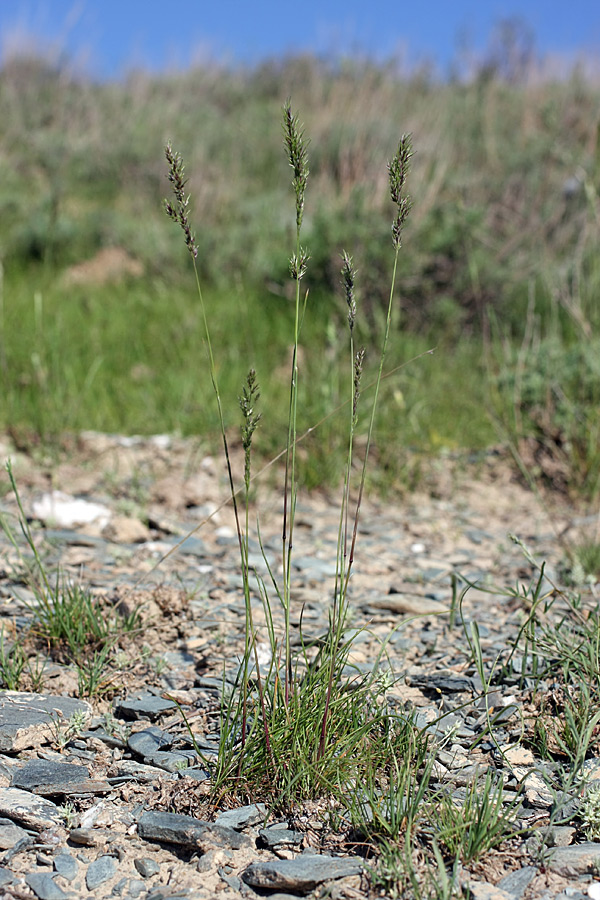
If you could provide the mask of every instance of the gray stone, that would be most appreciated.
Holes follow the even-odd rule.
[[[67,896],[55,881],[52,875],[45,873],[30,873],[25,876],[26,883],[40,900],[60,900]]]
[[[197,848],[203,853],[214,847],[238,850],[250,844],[249,838],[239,834],[232,829],[223,827],[185,815],[168,813],[160,811],[144,811],[138,822],[138,834],[145,840],[156,841]]]
[[[516,900],[520,899],[528,886],[538,872],[537,866],[524,866],[523,867],[510,873],[498,882],[497,887],[513,895]]]
[[[127,742],[128,747],[135,753],[144,758],[151,756],[162,748],[168,748],[171,744],[171,738],[164,732],[156,726],[150,726],[150,727],[134,733],[129,736]]]
[[[583,874],[588,872],[592,866],[600,867],[600,843],[590,842],[586,842],[581,844],[564,847],[559,847],[554,850],[547,864],[547,868],[560,874],[562,870],[566,870],[566,874],[571,874],[569,870],[573,870],[577,874]]]
[[[468,889],[468,896],[473,900],[514,900],[513,894],[488,882],[476,881],[468,881],[465,885]]]
[[[34,759],[26,762],[24,766],[14,772],[11,781],[11,786],[44,796],[51,796],[74,793],[85,793],[106,792],[110,790],[110,785],[105,781],[100,782],[92,781],[89,777],[89,771],[87,767],[71,763],[58,762],[41,759]]]
[[[8,870],[4,868],[0,868],[0,887],[2,887],[12,883],[14,880],[14,876]]]
[[[197,762],[197,754],[193,751],[179,750],[181,751],[158,751],[151,755],[145,758],[147,763],[171,773],[183,771],[193,764]]]
[[[269,889],[277,889],[307,892],[312,890],[325,881],[361,874],[363,867],[360,861],[355,859],[305,855],[292,860],[281,860],[265,862],[257,862],[250,864],[242,874],[242,881],[253,887]]]
[[[0,790],[0,816],[6,816],[23,825],[36,831],[41,831],[50,827],[63,826],[63,819],[60,812],[55,804],[49,800],[16,788],[5,788]]]
[[[138,879],[131,879],[129,883],[128,893],[129,897],[133,898],[137,898],[146,888],[144,882]]]
[[[448,674],[433,672],[435,673],[426,673],[412,674],[405,679],[409,685],[424,691],[448,693],[473,691],[473,680],[467,676],[459,676]]]
[[[552,826],[546,831],[545,842],[546,846],[551,847],[566,847],[572,844],[573,839],[577,833],[577,829],[571,826]]]
[[[56,856],[53,861],[55,871],[68,881],[73,881],[77,875],[78,871],[78,862],[70,853],[64,852]]]
[[[210,773],[205,769],[200,766],[189,766],[180,773],[182,777],[191,778],[197,781],[205,781],[210,778]]]
[[[118,717],[128,720],[144,719],[155,720],[165,713],[177,709],[176,704],[172,701],[166,700],[151,694],[144,694],[116,702],[115,712]]]
[[[288,828],[286,825],[276,824],[269,827],[265,828],[259,830],[259,835],[263,842],[271,849],[275,849],[283,847],[298,846],[301,844],[305,836],[302,832],[297,832]]]
[[[105,855],[99,857],[90,864],[86,874],[86,883],[88,890],[93,890],[116,875],[117,863],[114,857]]]
[[[253,825],[265,819],[266,813],[266,806],[262,803],[257,804],[251,804],[237,809],[229,810],[220,814],[215,820],[215,824],[221,826],[230,828],[239,831],[248,826]]]
[[[84,846],[97,846],[106,843],[106,836],[104,830],[100,829],[86,828],[80,828],[82,827],[72,829],[69,834],[69,840],[74,843]]]
[[[322,560],[312,556],[305,556],[303,557],[294,557],[293,562],[294,568],[302,573],[308,580],[335,577],[336,571],[336,566],[335,561],[327,560]]]
[[[91,719],[92,711],[90,704],[84,701],[68,697],[9,691],[5,691],[0,696],[0,751],[11,751],[16,752],[26,748],[38,747],[54,738],[61,726],[65,726],[74,713],[83,712],[87,718]]]
[[[205,543],[199,538],[191,536],[186,538],[183,542],[178,545],[178,552],[203,558],[207,556],[207,548]]]
[[[119,781],[134,780],[143,783],[152,782],[164,777],[164,770],[154,766],[132,760],[119,760],[112,769],[116,771],[116,775],[110,779],[111,783],[118,783]]]
[[[368,598],[368,606],[376,610],[388,610],[395,613],[417,615],[437,615],[449,612],[449,604],[440,602],[422,595],[397,593],[392,593],[379,598]]]
[[[28,836],[28,832],[14,823],[11,819],[5,818],[0,818],[0,850],[6,850],[12,848],[20,840]]]
[[[135,867],[139,874],[144,878],[148,878],[157,874],[161,870],[156,860],[147,857],[134,859],[134,863]]]

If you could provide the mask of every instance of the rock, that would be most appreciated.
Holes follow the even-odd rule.
[[[220,814],[215,820],[215,824],[222,827],[227,827],[239,831],[248,826],[253,825],[265,819],[266,813],[266,806],[262,803],[245,806],[237,809],[229,810]]]
[[[144,858],[138,858],[134,860],[135,867],[139,874],[144,878],[149,878],[159,873],[160,867],[157,862],[153,859],[146,857]]]
[[[88,768],[80,765],[39,759],[34,759],[27,762],[13,774],[11,786],[25,790],[44,796],[67,795],[73,793],[88,793],[107,792],[111,790],[111,786],[106,782],[98,782],[90,780]]]
[[[473,691],[474,687],[473,680],[467,676],[458,676],[450,674],[433,672],[428,674],[424,673],[414,674],[407,676],[406,681],[409,686],[416,687],[423,691],[448,693]]]
[[[197,754],[193,751],[158,751],[152,755],[146,758],[147,763],[171,773],[184,771],[190,766],[197,762]]]
[[[287,825],[278,823],[259,830],[259,836],[269,849],[273,850],[284,847],[297,846],[301,845],[305,836],[302,832],[298,832],[290,829]]]
[[[512,872],[500,880],[497,884],[497,888],[501,889],[512,895],[515,900],[520,900],[526,889],[538,872],[537,866],[524,866]]]
[[[401,614],[420,615],[436,615],[448,613],[449,609],[448,604],[439,602],[420,595],[410,595],[393,593],[391,594],[377,598],[370,598],[365,602],[374,609],[382,609]]]
[[[155,781],[164,776],[164,770],[159,768],[132,760],[121,760],[110,770],[116,773],[111,779],[111,783],[118,783],[119,781],[134,780],[142,783]],[[207,777],[205,773],[203,780]],[[186,775],[189,773],[186,769]]]
[[[88,868],[85,879],[88,890],[93,890],[113,877],[116,873],[117,865],[115,858],[111,856],[103,855],[92,862]]]
[[[4,818],[0,818],[0,850],[6,850],[14,847],[16,843],[22,839],[27,837],[28,833],[24,829],[17,825],[10,819]]]
[[[112,513],[108,507],[79,498],[74,497],[59,491],[53,491],[44,495],[32,504],[33,516],[44,523],[49,523],[64,528],[72,528],[91,523],[96,523],[102,527],[106,525]]]
[[[67,897],[67,896],[55,881],[52,875],[45,873],[30,873],[25,876],[26,883],[40,900],[60,900]]]
[[[155,725],[129,735],[127,742],[128,747],[135,753],[144,758],[149,757],[162,748],[167,749],[171,744],[171,738],[164,732]]]
[[[600,867],[600,844],[593,842],[585,842],[581,844],[556,848],[551,855],[547,864],[549,870],[560,874],[564,871],[568,875],[574,872],[578,874],[586,874],[593,866]]]
[[[106,829],[81,827],[72,829],[69,834],[69,840],[76,844],[84,846],[100,846],[106,844],[111,836],[110,832]]]
[[[523,780],[525,798],[529,807],[545,809],[550,808],[554,803],[556,798],[542,778],[536,773],[530,773]]]
[[[79,866],[77,861],[69,852],[62,852],[54,858],[53,863],[55,871],[67,881],[73,881],[77,876]]]
[[[118,543],[129,544],[142,543],[151,539],[151,533],[147,526],[137,519],[121,515],[114,515],[102,530],[102,536],[113,542]]]
[[[242,880],[252,887],[264,889],[279,889],[307,893],[325,881],[361,874],[363,867],[361,861],[353,859],[303,855],[292,860],[281,860],[265,862],[257,862],[250,864],[242,874]]]
[[[546,834],[545,839],[546,846],[551,847],[565,847],[570,846],[577,832],[577,828],[570,826],[552,826],[544,830]]]
[[[30,829],[38,832],[51,827],[64,826],[63,817],[55,804],[49,800],[16,788],[0,789],[0,816],[6,816]]]
[[[91,720],[92,708],[88,702],[68,697],[9,691],[0,694],[0,751],[16,752],[25,749],[38,747],[54,738],[62,726],[66,726],[73,713],[82,713]]]
[[[14,882],[14,876],[8,870],[4,869],[0,869],[0,887],[3,887]]]
[[[165,713],[177,709],[176,704],[172,702],[148,693],[132,697],[125,700],[118,701],[116,705],[115,712],[118,717],[128,720],[145,719],[155,720]]]
[[[138,833],[143,839],[168,843],[197,848],[203,853],[214,847],[237,850],[249,845],[249,838],[239,834],[232,829],[223,827],[185,815],[168,813],[160,811],[144,811],[138,822]]]
[[[464,886],[468,887],[468,896],[473,900],[516,900],[513,894],[499,887],[487,882],[471,881],[467,881]]]

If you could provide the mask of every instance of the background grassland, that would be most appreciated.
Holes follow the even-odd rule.
[[[398,308],[387,369],[437,347],[384,381],[376,449],[388,484],[404,476],[400,449],[480,449],[502,439],[521,451],[527,439],[536,475],[550,472],[545,459],[558,460],[563,485],[593,496],[600,485],[599,361],[600,88],[576,73],[563,82],[531,79],[505,65],[486,65],[469,83],[440,83],[421,73],[403,77],[393,66],[347,61],[328,64],[310,56],[269,62],[250,69],[203,68],[158,78],[137,72],[123,82],[95,84],[72,74],[69,65],[22,57],[9,60],[0,73],[0,245],[3,273],[0,314],[0,424],[27,442],[85,428],[113,431],[212,434],[216,426],[192,276],[180,238],[160,209],[167,190],[163,145],[170,138],[186,160],[202,278],[211,320],[225,409],[233,410],[248,367],[257,368],[266,411],[257,438],[265,454],[279,448],[286,414],[290,323],[293,312],[287,267],[294,223],[279,123],[282,100],[290,94],[311,138],[304,235],[311,257],[305,281],[310,305],[300,342],[306,353],[301,385],[301,432],[346,398],[345,304],[339,282],[341,248],[353,254],[359,273],[358,340],[376,353],[390,281],[390,209],[386,166],[402,132],[411,131],[416,152],[409,189],[415,201],[400,262]],[[68,270],[107,247],[120,247],[141,264],[144,274],[104,280],[100,273],[75,283]],[[338,431],[334,416],[311,436],[306,476],[312,484],[331,478]]]

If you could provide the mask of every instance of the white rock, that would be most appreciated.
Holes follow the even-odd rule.
[[[51,523],[64,528],[71,528],[75,526],[88,524],[93,522],[103,527],[107,524],[111,516],[111,511],[107,506],[71,496],[59,491],[44,494],[39,500],[34,502],[32,506],[34,517],[45,523]]]

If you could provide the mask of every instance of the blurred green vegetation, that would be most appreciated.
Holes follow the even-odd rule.
[[[90,428],[108,431],[212,433],[216,423],[209,387],[193,277],[181,235],[162,213],[161,200],[168,192],[163,146],[168,138],[185,159],[202,276],[231,427],[237,424],[237,395],[249,366],[257,368],[266,407],[258,438],[265,454],[280,448],[285,414],[292,307],[287,269],[294,236],[293,199],[279,126],[282,102],[290,95],[311,139],[304,239],[311,254],[306,280],[310,298],[303,333],[302,415],[306,429],[347,399],[345,305],[338,281],[342,248],[353,254],[359,273],[358,341],[366,344],[373,372],[392,271],[387,165],[402,132],[411,131],[416,152],[409,186],[414,202],[401,255],[398,306],[387,370],[435,348],[386,379],[377,435],[377,456],[387,484],[403,478],[402,450],[480,449],[502,440],[523,458],[525,445],[562,466],[561,486],[594,497],[600,489],[600,344],[600,88],[575,70],[566,80],[535,79],[504,65],[484,66],[469,81],[439,82],[423,71],[404,76],[392,65],[345,60],[328,63],[309,56],[266,62],[246,70],[211,66],[159,77],[137,72],[119,83],[95,83],[72,73],[69,66],[22,55],[8,60],[0,71],[0,258],[3,267],[0,300],[0,424],[24,440],[55,441],[61,433]],[[341,421],[333,415],[306,440],[305,476],[311,485],[333,478]],[[540,465],[538,475],[552,480],[551,467]]]

